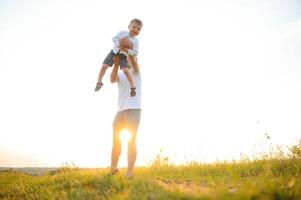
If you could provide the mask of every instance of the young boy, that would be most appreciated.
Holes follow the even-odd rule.
[[[122,31],[118,32],[114,38],[113,37],[114,46],[110,53],[107,56],[104,60],[101,68],[99,74],[97,83],[94,91],[98,91],[103,86],[102,79],[108,67],[111,67],[113,64],[113,58],[114,56],[118,56],[120,60],[120,68],[124,73],[128,81],[129,81],[131,90],[130,95],[132,97],[136,95],[136,89],[135,84],[131,75],[129,71],[128,66],[127,60],[128,56],[137,56],[138,54],[138,40],[135,36],[139,35],[141,29],[143,25],[142,23],[143,22],[138,19],[133,19],[130,23],[128,27],[128,31]]]

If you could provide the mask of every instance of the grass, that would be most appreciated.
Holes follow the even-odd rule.
[[[194,162],[179,166],[170,163],[168,158],[158,155],[148,167],[139,167],[135,168],[135,176],[131,179],[124,178],[125,169],[121,169],[121,173],[110,177],[107,169],[80,169],[73,166],[65,166],[51,172],[38,176],[34,176],[19,172],[12,171],[0,172],[0,199],[83,199],[87,200],[92,199],[131,199],[135,200],[180,199],[206,199],[243,200],[248,199],[252,200],[259,199],[265,200],[296,199],[301,199],[301,140],[299,144],[291,147],[289,153],[285,154],[281,149],[268,155],[264,155],[256,159],[251,159],[245,158],[239,161],[227,162],[217,162],[214,164],[205,164]]]

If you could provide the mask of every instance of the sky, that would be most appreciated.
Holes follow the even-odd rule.
[[[30,0],[0,0],[0,167],[52,167],[71,162],[80,167],[109,167],[112,135],[112,122],[117,109],[117,86],[109,82],[110,68],[104,78],[104,86],[97,94],[94,89],[101,63],[113,46],[112,38],[119,30],[126,30],[131,18],[139,18],[145,23],[139,35],[139,54],[138,59],[142,75],[142,116],[137,139],[138,157],[136,162],[138,166],[148,165],[158,153],[169,158],[173,162],[179,164],[195,161],[204,163],[225,160],[239,159],[242,154],[251,156],[270,149],[270,144],[286,146],[295,144],[301,133],[301,13],[301,4],[296,0],[226,0],[202,1],[192,0],[160,1],[116,0],[112,1]],[[126,166],[126,151],[122,152],[120,166]],[[270,140],[266,139],[266,134],[270,136]],[[125,141],[122,148],[126,150]]]

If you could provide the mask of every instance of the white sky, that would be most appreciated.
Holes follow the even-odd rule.
[[[138,165],[146,165],[162,148],[164,154],[177,163],[193,160],[204,162],[226,159],[238,159],[241,153],[250,155],[266,149],[269,143],[290,145],[300,138],[301,130],[301,56],[301,16],[298,12],[301,6],[297,1],[265,0],[189,1],[118,1],[63,1],[39,0],[18,1],[0,0],[0,166],[58,166],[65,162],[72,162],[81,167],[91,167],[108,166],[110,162],[111,138],[111,124],[117,109],[117,86],[109,83],[109,69],[106,75],[104,87],[97,94],[93,91],[102,61],[112,47],[112,38],[117,31],[126,30],[130,20],[137,17],[145,23],[139,36],[140,46],[139,62],[141,67],[143,79],[143,111],[138,136]],[[126,165],[126,153],[122,152],[121,166]],[[271,136],[271,141],[265,140],[265,132]]]

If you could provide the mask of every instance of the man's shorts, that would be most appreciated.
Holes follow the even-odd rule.
[[[105,64],[111,66],[113,65],[113,57],[115,56],[119,56],[120,60],[120,69],[124,68],[128,68],[128,66],[127,57],[123,54],[117,53],[116,55],[113,51],[112,49],[111,51],[106,57],[103,62],[103,64]]]
[[[136,134],[138,127],[140,123],[141,109],[127,109],[129,110],[125,110],[117,112],[114,119],[113,124],[113,129],[120,131],[123,129],[127,129],[131,131],[134,136],[136,136]]]

